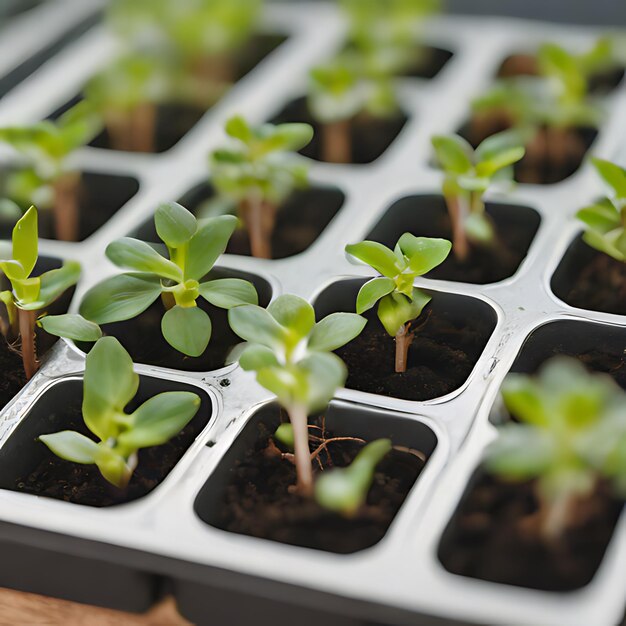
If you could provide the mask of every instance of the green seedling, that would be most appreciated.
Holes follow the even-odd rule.
[[[108,13],[109,23],[133,49],[139,48],[150,54],[167,55],[177,64],[182,72],[195,74],[199,79],[212,82],[233,81],[236,77],[233,55],[250,37],[260,15],[263,0],[151,0],[114,0]]]
[[[308,497],[313,494],[313,478],[308,430],[308,417],[311,413],[322,410],[327,406],[337,389],[345,383],[347,371],[343,361],[332,352],[357,336],[365,326],[366,320],[355,314],[335,312],[316,323],[314,309],[308,302],[294,295],[282,295],[270,304],[267,309],[252,305],[236,307],[229,311],[229,323],[234,332],[247,342],[237,349],[240,366],[247,371],[255,371],[258,383],[277,396],[278,401],[288,414],[291,426],[297,478],[297,491]]]
[[[75,150],[91,141],[102,129],[102,118],[88,103],[82,102],[69,110],[54,122],[48,120],[25,126],[0,128],[0,143],[9,146],[14,152],[17,158],[0,182],[2,196],[14,202],[22,211],[26,211],[33,200],[37,205],[53,212],[57,240],[75,241],[78,235],[79,213],[78,187],[80,182],[80,174],[68,167],[67,159]]]
[[[347,517],[352,517],[365,502],[374,478],[375,468],[392,449],[392,442],[388,439],[380,439],[371,442],[361,449],[350,465],[342,468],[335,468],[324,472],[317,480],[315,484],[315,498],[320,505],[328,509],[339,513]]]
[[[593,158],[592,162],[597,172],[611,188],[613,193],[611,197],[606,197],[599,201],[578,211],[577,216],[585,225],[584,241],[593,248],[610,256],[618,261],[626,263],[626,170],[618,165],[606,160]]]
[[[351,125],[357,118],[386,118],[396,114],[398,107],[393,82],[393,76],[389,69],[381,66],[374,57],[352,50],[343,53],[326,63],[312,69],[310,73],[308,101],[308,107],[312,115],[321,125],[323,160],[334,163],[349,163],[352,157]]]
[[[126,487],[137,464],[140,449],[164,444],[181,431],[197,413],[201,402],[197,394],[189,392],[166,392],[153,396],[131,413],[126,413],[125,408],[136,395],[139,385],[139,376],[134,372],[131,358],[118,341],[112,337],[104,337],[97,342],[86,358],[83,386],[82,415],[86,426],[97,439],[69,430],[42,435],[38,438],[57,456],[71,462],[90,465],[95,464],[104,478],[110,483],[121,489]]]
[[[429,295],[414,286],[414,279],[428,272],[442,263],[447,257],[451,249],[451,243],[443,239],[416,237],[409,233],[404,233],[400,238],[393,251],[378,242],[368,241],[347,245],[346,252],[375,270],[382,275],[367,282],[361,287],[357,297],[356,309],[359,314],[371,309],[378,303],[377,315],[388,334],[395,339],[395,372],[404,373],[407,367],[408,351],[416,333],[415,322],[431,299]]]
[[[506,407],[520,423],[510,423],[500,428],[498,438],[488,449],[486,459],[487,470],[509,481],[534,481],[539,510],[535,518],[537,531],[549,542],[558,540],[575,520],[576,503],[587,499],[601,480],[611,480],[616,485],[626,486],[626,465],[623,461],[623,453],[626,448],[626,394],[608,375],[588,373],[578,361],[568,357],[555,357],[542,366],[537,376],[510,374],[503,384],[502,393]]]
[[[419,34],[426,19],[439,10],[441,4],[439,0],[341,0],[340,5],[349,20],[349,45],[368,55],[376,57],[379,65],[396,74],[406,70],[417,63],[423,54],[419,42]]]
[[[38,326],[50,334],[82,341],[96,341],[101,335],[99,327],[77,315],[69,314],[53,316],[46,315],[45,310],[68,289],[77,283],[81,269],[77,262],[68,261],[61,268],[48,271],[36,277],[32,274],[38,259],[38,217],[35,207],[31,207],[18,221],[13,230],[12,237],[12,248],[10,254],[2,254],[3,258],[0,262],[0,268],[10,283],[12,289],[0,292],[0,299],[5,306],[8,320],[2,322],[1,329],[8,341],[21,343],[21,353],[24,370],[27,380],[32,377],[39,367],[36,348],[36,327]]]
[[[304,159],[294,153],[312,141],[313,129],[307,124],[265,124],[253,128],[242,116],[235,116],[226,123],[225,131],[234,142],[231,147],[215,150],[210,157],[212,181],[219,193],[218,202],[235,210],[246,227],[253,256],[264,258],[272,258],[271,241],[278,208],[296,188],[305,187],[308,183],[308,167]]]
[[[492,222],[485,210],[483,197],[485,193],[494,182],[511,181],[513,176],[512,165],[522,159],[525,153],[519,134],[511,131],[491,136],[485,140],[474,150],[468,142],[458,135],[436,136],[431,139],[438,159],[445,173],[442,190],[448,209],[452,229],[453,251],[457,259],[462,262],[466,261],[470,252],[470,244],[485,246],[494,246],[496,239],[496,233]]]
[[[197,303],[200,297],[215,306],[226,309],[246,304],[257,304],[258,297],[254,287],[249,281],[233,278],[207,280],[206,277],[225,248],[238,223],[237,218],[228,215],[198,220],[182,206],[173,202],[160,205],[155,213],[155,225],[158,236],[165,243],[167,250],[162,254],[154,247],[142,241],[130,238],[122,238],[110,244],[106,250],[107,257],[120,268],[134,270],[104,280],[87,292],[80,306],[80,312],[86,319],[102,324],[132,319],[144,311],[161,296],[165,311],[161,323],[162,336],[175,349],[188,356],[198,357],[205,351],[211,337],[212,325],[209,316]]]

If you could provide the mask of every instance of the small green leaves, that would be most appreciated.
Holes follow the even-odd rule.
[[[381,244],[367,241],[346,246],[346,252],[367,263],[382,274],[383,278],[374,278],[362,286],[357,297],[356,309],[359,314],[370,309],[379,301],[378,317],[389,334],[394,337],[406,323],[418,317],[430,299],[428,295],[412,286],[415,278],[431,270],[445,260],[451,249],[450,241],[442,239],[416,237],[407,232],[401,236],[393,252]]]
[[[610,256],[618,261],[626,262],[626,170],[617,165],[605,160],[593,159],[593,163],[600,176],[610,185],[614,193],[612,197],[603,199],[578,211],[577,216],[586,226],[585,232],[583,236],[585,242],[592,247]]]
[[[90,342],[94,342],[102,337],[102,332],[98,325],[85,319],[82,316],[74,314],[65,314],[61,315],[48,315],[39,319],[37,323],[42,328],[49,334],[74,340],[75,341]]]
[[[607,374],[589,374],[578,361],[568,357],[555,357],[543,365],[537,376],[510,374],[503,385],[502,394],[507,408],[520,423],[509,423],[500,429],[498,438],[488,449],[486,463],[489,470],[511,480],[537,479],[540,496],[544,501],[553,503],[575,495],[587,495],[601,476],[615,480],[624,478],[625,466],[618,470],[610,459],[617,447],[626,441],[626,415],[623,411],[626,395]]]
[[[161,256],[157,251],[145,242],[125,237],[108,245],[106,249],[106,256],[118,267],[157,275],[163,278],[178,281],[182,281],[183,271],[175,264]]]
[[[309,349],[322,352],[333,351],[351,341],[361,333],[367,322],[365,319],[357,315],[341,312],[337,312],[329,315],[320,321],[316,323],[311,332],[308,344]]]
[[[364,503],[374,478],[375,468],[392,449],[392,445],[390,439],[380,439],[371,442],[363,447],[349,466],[342,468],[337,468],[324,472],[317,480],[315,486],[315,498],[320,505],[328,509],[342,514],[347,517],[353,516]]]
[[[294,437],[293,426],[289,423],[282,423],[276,430],[274,434],[274,438],[279,442],[289,449],[293,449],[294,445]]]
[[[190,240],[197,230],[197,221],[193,214],[179,204],[174,202],[160,204],[154,217],[156,231],[159,237],[165,244],[171,248],[180,248]]]
[[[247,281],[240,279],[230,278],[232,279],[219,279],[205,282],[200,285],[199,290],[200,294],[210,303],[221,308],[227,309],[246,304],[258,304],[258,295],[253,285]]]
[[[230,310],[228,315],[229,323],[234,332],[243,339],[251,343],[260,344],[269,348],[274,349],[285,343],[288,335],[288,330],[282,327],[268,311],[258,306],[251,305],[234,308]]]
[[[200,281],[213,267],[219,256],[224,253],[229,240],[238,224],[238,219],[230,215],[224,215],[204,220],[198,224],[198,228],[188,243],[187,259],[184,269],[186,279],[194,279]]]
[[[177,305],[164,313],[161,323],[162,333],[167,342],[178,351],[188,356],[197,357],[204,352],[210,340],[212,328],[211,321],[207,313],[198,307],[183,307]]]
[[[152,397],[130,414],[125,413],[124,408],[134,397],[139,387],[139,376],[134,372],[131,358],[115,338],[106,337],[99,339],[87,357],[84,378],[83,407],[83,418],[90,431],[98,438],[98,442],[71,430],[42,435],[38,438],[56,455],[69,461],[84,464],[96,464],[105,479],[120,488],[126,487],[137,461],[137,451],[142,448],[163,444],[182,430],[196,414],[200,406],[200,399],[196,394],[188,392],[168,392]]]
[[[447,136],[433,136],[432,143],[437,157],[441,165],[446,172],[450,172],[458,174],[463,174],[469,171],[473,166],[473,150],[471,145],[463,138],[457,135],[449,135]]]
[[[14,228],[12,236],[13,250],[13,259],[19,263],[22,267],[24,272],[23,278],[28,277],[34,268],[38,257],[38,229],[37,210],[32,205],[25,214],[19,219]]]

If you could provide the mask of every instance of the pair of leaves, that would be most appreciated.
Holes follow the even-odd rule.
[[[175,203],[160,205],[155,214],[156,231],[169,250],[169,259],[162,255],[152,246],[136,239],[124,238],[110,244],[106,251],[107,257],[119,267],[135,271],[110,277],[89,290],[81,303],[80,312],[85,318],[100,324],[129,320],[142,313],[157,300],[161,294],[169,294],[174,298],[175,306],[166,311],[162,319],[161,328],[164,337],[172,347],[186,355],[196,357],[204,352],[210,340],[212,327],[208,314],[196,305],[197,298],[201,296],[213,305],[227,309],[244,304],[257,304],[258,297],[253,285],[247,281],[233,278],[201,282],[226,248],[229,239],[238,223],[235,217],[227,215],[199,221],[183,207]]]
[[[347,373],[344,363],[332,352],[357,336],[365,326],[366,320],[358,315],[349,313],[334,313],[316,323],[314,308],[303,299],[292,295],[282,295],[272,302],[267,309],[252,305],[233,308],[229,312],[229,322],[234,332],[247,342],[239,351],[239,363],[244,370],[257,372],[257,379],[260,384],[276,394],[281,404],[287,407],[297,404],[313,411],[324,407],[332,397],[336,389],[344,384]]]
[[[200,405],[200,398],[192,392],[169,392],[158,394],[145,402],[131,414],[125,413],[125,407],[136,395],[139,385],[139,377],[134,371],[131,358],[114,337],[104,337],[98,341],[86,358],[82,412],[85,423],[91,432],[98,438],[99,442],[74,431],[66,431],[40,436],[40,440],[44,443],[57,455],[67,460],[84,464],[96,464],[106,480],[119,487],[125,487],[132,471],[132,459],[139,449],[163,444],[182,430],[196,414]]]
[[[443,262],[447,257],[451,249],[451,244],[448,240],[420,237],[405,232],[400,238],[393,251],[378,242],[366,241],[346,246],[346,252],[375,269],[382,277],[372,279],[362,286],[357,296],[356,309],[359,314],[371,309],[378,303],[377,315],[390,336],[395,336],[406,323],[418,317],[431,298],[426,294],[413,286],[415,278],[428,272]]]

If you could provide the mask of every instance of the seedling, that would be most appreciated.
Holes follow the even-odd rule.
[[[618,165],[602,159],[593,158],[592,162],[597,172],[611,188],[613,192],[612,197],[606,197],[599,201],[578,211],[577,216],[586,226],[583,238],[586,243],[597,250],[606,254],[619,261],[626,263],[626,170]]]
[[[393,251],[378,242],[368,241],[347,245],[345,249],[347,253],[365,263],[382,275],[369,281],[362,286],[357,296],[356,309],[359,314],[371,309],[378,303],[377,315],[389,335],[395,338],[395,371],[400,374],[407,370],[408,351],[416,332],[415,322],[431,299],[429,295],[413,285],[415,278],[428,272],[443,262],[447,257],[451,249],[451,243],[443,239],[416,237],[409,233],[404,233],[400,238]]]
[[[306,186],[308,182],[308,168],[304,160],[294,152],[307,145],[312,140],[313,128],[307,124],[265,124],[253,128],[242,116],[235,116],[226,123],[225,131],[236,143],[231,147],[215,150],[211,156],[212,181],[221,196],[218,200],[226,200],[229,205],[233,206],[247,229],[253,256],[261,258],[272,258],[271,239],[278,208],[296,188]]]
[[[543,365],[537,376],[510,374],[503,384],[502,393],[507,408],[521,423],[510,423],[500,428],[498,438],[488,449],[486,463],[489,470],[507,480],[516,481],[534,480],[539,509],[533,521],[538,523],[537,528],[546,541],[551,542],[559,539],[576,520],[577,504],[587,499],[601,480],[611,480],[625,486],[626,467],[618,454],[626,442],[626,393],[607,375],[587,372],[579,362],[567,357],[555,357]]]
[[[525,150],[521,143],[519,134],[510,131],[494,135],[486,139],[474,150],[468,142],[458,135],[436,136],[431,139],[438,159],[445,172],[442,191],[448,208],[452,230],[454,254],[460,262],[466,261],[470,252],[470,244],[485,246],[494,246],[496,235],[492,221],[486,212],[483,197],[488,188],[496,181],[512,180],[512,165],[523,158]]]
[[[78,234],[79,215],[78,192],[80,174],[68,168],[67,159],[76,149],[86,144],[98,134],[102,127],[101,117],[88,103],[81,102],[66,112],[55,122],[47,120],[27,126],[0,128],[0,143],[9,146],[19,158],[3,178],[2,196],[13,201],[25,212],[34,199],[38,205],[54,212],[56,238],[61,240],[76,241]]]
[[[313,476],[309,446],[308,417],[311,413],[324,409],[332,398],[336,390],[346,382],[347,370],[341,359],[331,352],[358,336],[367,321],[358,315],[347,313],[334,313],[316,323],[314,309],[308,302],[294,295],[282,295],[270,304],[267,309],[252,305],[236,307],[229,311],[229,322],[234,332],[247,342],[239,350],[239,363],[244,370],[256,372],[257,381],[275,395],[288,414],[292,429],[298,493],[307,496],[313,495]]]
[[[188,356],[197,357],[205,351],[211,337],[212,325],[208,314],[196,304],[200,296],[215,306],[226,309],[246,304],[257,304],[258,297],[254,287],[249,281],[233,278],[206,280],[206,276],[225,249],[229,239],[237,226],[237,218],[227,215],[198,221],[188,210],[174,202],[160,205],[155,214],[156,232],[167,248],[167,255],[161,253],[154,247],[142,241],[126,237],[109,244],[105,254],[118,267],[135,271],[116,275],[104,280],[88,291],[80,305],[80,312],[86,319],[102,324],[132,319],[152,305],[160,296],[165,310],[161,323],[162,336],[175,349]]]
[[[125,413],[125,407],[136,395],[139,384],[139,376],[134,372],[131,358],[118,341],[112,337],[104,337],[97,342],[86,359],[83,387],[82,415],[86,426],[98,441],[75,431],[67,430],[51,434],[40,435],[39,439],[55,454],[61,458],[79,464],[96,465],[104,478],[110,483],[121,489],[126,487],[138,462],[138,453],[140,449],[164,444],[181,431],[197,413],[201,402],[197,394],[189,392],[164,392],[152,397],[131,413]]]
[[[328,509],[339,513],[347,517],[352,517],[364,503],[373,481],[376,467],[380,462],[392,449],[392,442],[388,439],[380,439],[371,442],[361,449],[350,465],[343,468],[337,468],[324,472],[317,480],[315,484],[315,497],[319,504]]]
[[[67,315],[47,316],[45,310],[69,288],[75,285],[80,275],[80,266],[77,262],[67,261],[61,268],[48,271],[38,276],[32,276],[38,257],[38,245],[37,212],[35,207],[31,207],[15,225],[12,235],[12,252],[0,261],[0,268],[10,282],[12,289],[0,292],[0,299],[6,307],[8,323],[2,322],[2,332],[10,343],[20,341],[23,365],[26,378],[30,379],[39,367],[36,348],[36,325],[51,334],[81,341],[96,341],[101,335],[99,327],[77,315]]]
[[[396,114],[398,107],[391,72],[369,56],[360,53],[356,50],[350,50],[341,54],[327,63],[311,70],[309,84],[308,106],[312,115],[322,126],[322,147],[324,161],[336,163],[349,163],[352,159],[351,125],[359,118],[386,118]]]

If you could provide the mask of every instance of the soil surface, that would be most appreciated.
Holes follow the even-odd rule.
[[[389,336],[377,317],[375,308],[363,314],[368,320],[366,327],[358,337],[335,352],[345,361],[349,372],[346,388],[414,401],[430,400],[447,394],[459,388],[467,379],[475,365],[492,331],[493,323],[490,318],[477,316],[466,317],[460,322],[454,312],[438,306],[436,294],[412,326],[418,329],[409,350],[407,372],[395,373],[395,339]]]
[[[297,481],[294,464],[281,457],[279,451],[270,443],[272,433],[261,422],[256,443],[231,470],[216,525],[225,530],[299,546],[346,554],[372,546],[382,538],[424,466],[424,462],[413,453],[393,450],[379,464],[365,505],[353,518],[349,519],[324,509],[312,499],[306,499],[292,493],[290,489]],[[324,453],[319,457],[324,469],[333,466],[343,467],[350,463],[364,444],[356,441],[342,441],[328,444],[329,455]],[[317,418],[309,424],[322,427],[322,418]],[[311,428],[312,435],[322,433],[318,428]],[[313,463],[316,474],[321,471],[319,464]],[[317,447],[317,443],[311,439],[311,451]],[[326,438],[332,437],[332,432],[326,431]]]
[[[539,225],[539,218],[536,212],[526,207],[487,204],[487,213],[492,219],[498,238],[497,245],[490,247],[472,245],[470,257],[466,261],[460,262],[452,252],[443,263],[426,275],[430,278],[479,284],[497,282],[513,275],[525,257]],[[442,238],[450,240],[452,236],[449,215],[443,198],[436,196],[415,196],[402,199],[392,206],[379,223],[368,236],[367,239],[378,241],[392,249],[402,234],[408,232],[418,236]]]
[[[0,409],[4,407],[22,388],[27,383],[23,368],[21,356],[17,352],[10,348],[4,338],[0,337],[0,372],[2,372],[0,379]]]
[[[350,128],[353,164],[364,164],[372,162],[382,155],[398,135],[408,119],[400,112],[394,116],[389,118],[374,118],[370,116],[360,116],[351,121]],[[299,152],[303,155],[316,160],[323,160],[322,155],[321,134],[322,136],[321,124],[314,119],[308,109],[306,98],[302,97],[289,103],[277,117],[273,119],[271,123],[308,123],[314,128],[314,136],[311,142]]]
[[[590,258],[584,265],[577,267],[575,272],[570,278],[569,285],[564,289],[561,297],[570,305],[578,308],[622,315],[626,315],[626,263],[620,262],[605,254],[588,248],[592,252],[585,255]]]
[[[43,443],[34,440],[30,445],[44,448],[43,458],[35,463],[30,472],[16,479],[14,490],[95,507],[103,507],[132,501],[144,496],[160,484],[181,458],[208,422],[208,416],[200,411],[178,435],[165,444],[140,450],[138,454],[138,464],[126,489],[121,490],[110,484],[103,478],[95,465],[82,465],[61,459],[48,450]],[[63,429],[75,430],[97,441],[84,424],[81,411],[81,397],[71,395],[63,409]],[[46,429],[44,423],[41,433],[57,432],[56,426],[54,430]],[[49,421],[54,422],[59,419],[54,414],[49,417]],[[40,455],[32,454],[35,459]]]
[[[272,238],[272,259],[279,259],[289,257],[304,251],[314,242],[340,209],[344,200],[344,194],[336,188],[312,188],[295,191],[279,208]],[[180,200],[181,204],[196,215],[204,202],[209,200],[216,194],[210,184],[203,184],[193,189]],[[251,256],[247,230],[242,222],[242,227],[234,232],[225,253]],[[133,235],[145,241],[152,242],[159,242],[153,219],[150,219]]]
[[[494,582],[551,591],[565,591],[577,589],[590,582],[600,564],[623,506],[623,502],[612,499],[604,488],[600,488],[579,513],[580,524],[566,531],[560,542],[550,545],[541,540],[532,529],[532,515],[538,510],[532,482],[513,484],[505,483],[479,470],[470,483],[467,491],[443,535],[439,550],[439,557],[445,568],[453,573]]]

